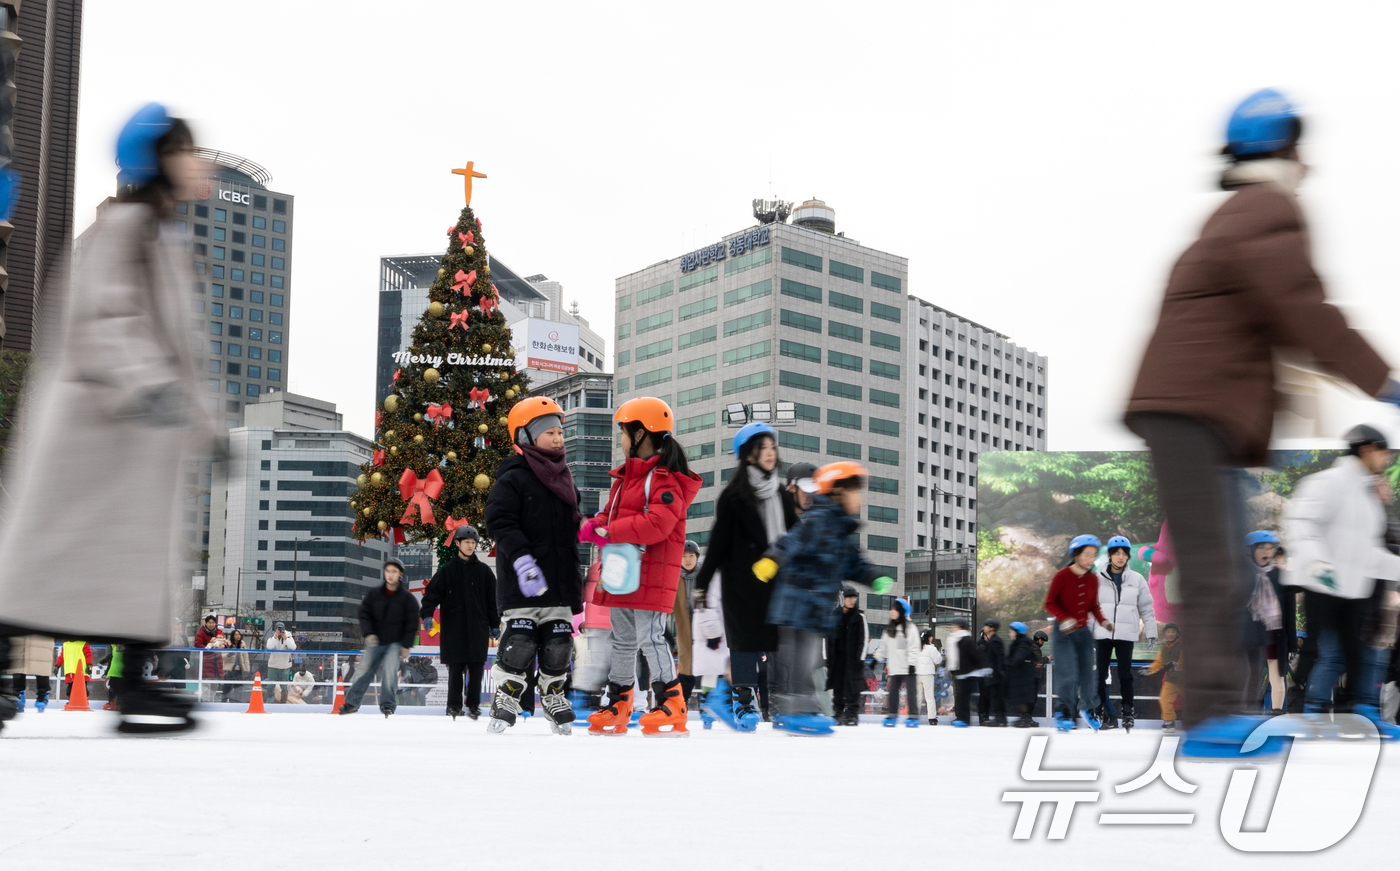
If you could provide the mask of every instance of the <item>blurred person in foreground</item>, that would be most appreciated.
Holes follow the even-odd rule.
[[[202,398],[206,391],[194,363],[188,317],[194,274],[174,223],[176,203],[193,198],[209,171],[197,154],[189,126],[155,103],[136,112],[117,140],[120,197],[98,215],[75,268],[64,322],[26,410],[19,446],[9,458],[5,478],[10,507],[0,528],[0,638],[32,631],[126,645],[135,662],[144,660],[146,650],[170,643],[172,590],[192,574],[179,512],[188,495],[183,482],[186,460],[214,454],[221,438]],[[154,685],[133,668],[121,679],[122,732],[191,729],[191,699]],[[104,529],[103,571],[53,574],[51,554],[70,548],[74,528]],[[14,714],[14,699],[0,697],[0,721]],[[0,672],[4,671],[7,643],[0,640]]]
[[[1231,193],[1172,269],[1155,332],[1146,349],[1124,421],[1151,449],[1161,502],[1175,542],[1182,601],[1179,622],[1192,639],[1192,667],[1186,678],[1191,707],[1184,718],[1186,755],[1234,756],[1262,718],[1239,709],[1239,689],[1243,680],[1242,621],[1248,618],[1251,570],[1240,543],[1245,535],[1241,482],[1244,466],[1266,466],[1275,405],[1274,351],[1304,352],[1324,369],[1343,376],[1369,394],[1390,402],[1400,401],[1400,385],[1389,378],[1389,366],[1326,300],[1323,286],[1311,263],[1308,230],[1294,193],[1307,171],[1297,148],[1304,124],[1290,102],[1275,90],[1262,90],[1246,98],[1228,121],[1221,187]]]

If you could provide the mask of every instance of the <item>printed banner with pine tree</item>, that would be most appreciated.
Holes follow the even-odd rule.
[[[442,541],[449,531],[467,522],[488,536],[482,520],[485,502],[499,463],[512,449],[506,423],[509,409],[527,394],[528,378],[517,370],[508,329],[490,273],[481,223],[467,205],[450,231],[449,245],[429,295],[429,305],[413,332],[411,347],[400,352],[390,394],[377,400],[375,453],[371,462],[362,465],[351,507],[357,513],[353,532],[359,540],[389,534],[394,542]]]

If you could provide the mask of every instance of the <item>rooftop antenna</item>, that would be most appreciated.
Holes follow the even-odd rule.
[[[576,298],[571,303],[570,313],[576,318],[579,314],[579,304]]]

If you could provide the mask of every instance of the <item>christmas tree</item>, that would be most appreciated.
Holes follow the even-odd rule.
[[[468,522],[486,534],[482,512],[499,463],[512,449],[506,421],[509,409],[527,393],[527,378],[515,369],[511,337],[490,274],[482,225],[470,206],[471,178],[481,176],[468,165],[465,172],[467,204],[449,231],[449,243],[429,295],[429,305],[414,329],[411,347],[395,355],[398,366],[389,395],[377,398],[375,451],[372,461],[362,465],[351,507],[357,512],[353,531],[359,540],[388,534],[397,542],[437,541],[440,559],[451,558],[442,541],[453,528]]]

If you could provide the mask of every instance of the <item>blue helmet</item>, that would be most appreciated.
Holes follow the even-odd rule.
[[[1024,622],[1016,621],[1009,624],[1011,629],[1022,635],[1027,634],[1027,626]]]
[[[1264,543],[1279,544],[1280,540],[1276,534],[1270,531],[1260,530],[1249,533],[1246,538],[1246,543],[1247,547],[1252,549],[1256,546]]]
[[[1285,96],[1273,89],[1263,89],[1251,95],[1238,105],[1228,121],[1226,135],[1226,153],[1237,156],[1268,154],[1284,148],[1295,142],[1300,130],[1300,118],[1295,108]]]
[[[912,607],[910,603],[906,598],[901,597],[895,599],[895,602],[902,611],[907,619],[912,613]]]
[[[733,452],[736,457],[741,456],[741,452],[744,445],[757,436],[767,434],[776,442],[777,434],[773,427],[766,423],[760,422],[752,422],[739,429],[733,440]]]
[[[1106,544],[1105,549],[1110,551],[1116,548],[1123,548],[1131,551],[1131,543],[1126,537],[1120,536],[1115,536],[1110,538]]]
[[[1082,534],[1074,538],[1070,543],[1069,552],[1072,557],[1075,554],[1082,548],[1088,546],[1092,546],[1097,549],[1102,547],[1100,539],[1091,534]]]
[[[160,162],[156,147],[157,142],[172,128],[172,121],[165,107],[158,103],[150,103],[138,110],[124,126],[118,136],[116,146],[116,161],[119,168],[119,184],[140,186],[156,178],[160,173]]]

